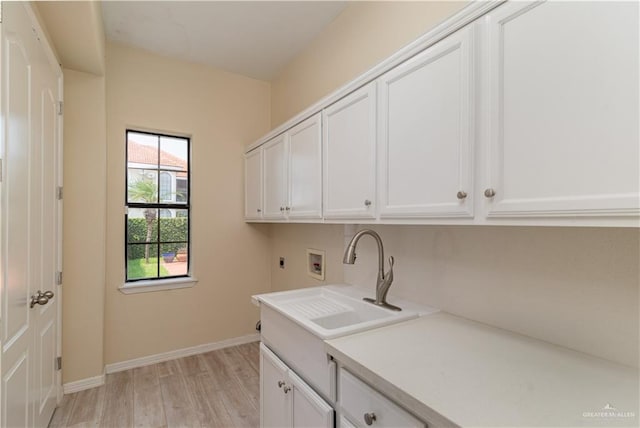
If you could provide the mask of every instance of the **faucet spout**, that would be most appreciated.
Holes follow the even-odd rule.
[[[376,288],[376,299],[364,298],[363,300],[385,308],[399,311],[402,309],[390,304],[386,301],[386,297],[393,280],[393,272],[394,258],[390,256],[389,261],[390,268],[386,274],[384,271],[384,250],[382,241],[380,237],[375,231],[368,229],[364,229],[357,232],[351,240],[346,249],[343,259],[343,264],[354,264],[356,257],[356,247],[358,242],[363,235],[368,235],[374,238],[377,244],[378,250],[378,274]]]

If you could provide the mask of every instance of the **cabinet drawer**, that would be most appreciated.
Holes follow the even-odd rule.
[[[365,418],[365,414],[375,415],[375,420],[368,419],[372,427],[425,427],[426,425],[392,402],[345,370],[341,369],[340,371],[338,400],[342,409],[348,416],[350,421],[359,427],[368,427]]]

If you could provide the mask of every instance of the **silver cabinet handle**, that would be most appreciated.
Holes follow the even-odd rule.
[[[291,391],[291,387],[286,385],[285,385],[283,389],[284,393],[286,394]]]
[[[257,211],[257,213],[261,213],[262,211],[262,210],[258,208]]]
[[[461,190],[457,192],[457,198],[461,200],[465,199],[467,197],[467,193]]]
[[[495,196],[496,194],[495,190],[491,188],[487,188],[484,192],[484,196],[488,198],[491,198]]]
[[[367,207],[371,206],[372,202],[370,200],[367,199],[364,201],[364,205]]]
[[[367,426],[368,425],[372,425],[375,420],[376,422],[376,417],[375,413],[371,412],[364,414],[364,420]]]
[[[280,208],[281,213],[282,212],[284,211],[284,207],[282,205]]]
[[[278,383],[277,382],[279,388],[282,388],[285,384],[285,382],[281,380],[279,380]]]
[[[287,207],[289,206],[285,207],[286,212],[287,211],[290,211],[291,209],[291,207]]]

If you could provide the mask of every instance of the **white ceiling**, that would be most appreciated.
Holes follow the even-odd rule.
[[[208,64],[232,72],[263,80],[272,80],[282,68],[346,7],[346,1],[134,1],[103,1],[102,6],[105,31],[108,40],[145,49],[159,54],[184,60]]]

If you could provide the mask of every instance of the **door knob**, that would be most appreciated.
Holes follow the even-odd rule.
[[[285,385],[283,389],[284,393],[286,394],[291,391],[291,387],[287,385]]]
[[[50,299],[54,297],[54,293],[51,291],[47,291],[43,293],[42,291],[38,290],[35,295],[31,296],[30,304],[30,308],[32,308],[37,304],[42,305],[46,305],[49,301]]]
[[[279,388],[282,388],[285,384],[285,382],[281,380],[279,380],[278,383],[277,382]]]
[[[467,197],[467,193],[461,190],[457,192],[457,198],[461,200],[465,199]]]
[[[496,194],[495,190],[491,188],[489,188],[484,191],[484,196],[488,198],[491,198],[495,196]]]
[[[376,417],[375,413],[371,412],[369,413],[365,413],[364,416],[364,420],[367,425],[372,425],[375,420],[376,422]]]

